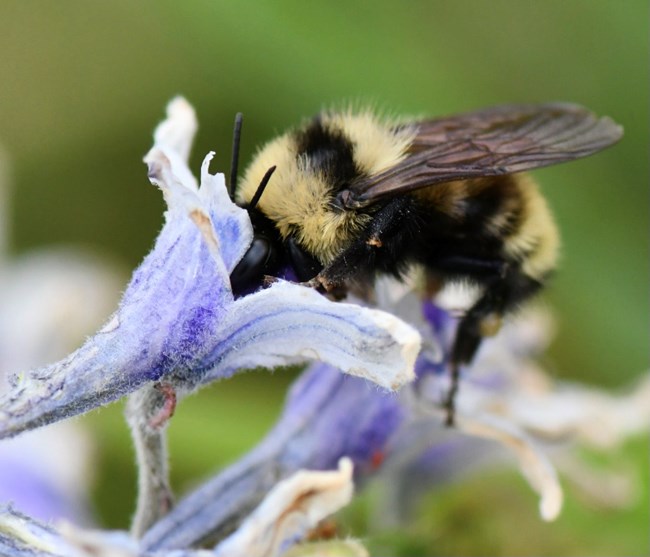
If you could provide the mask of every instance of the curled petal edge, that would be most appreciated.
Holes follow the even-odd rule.
[[[553,521],[558,517],[563,505],[563,492],[555,469],[549,460],[524,433],[516,429],[513,425],[491,416],[483,415],[474,417],[457,416],[458,427],[467,434],[497,441],[514,452],[518,460],[522,473],[532,488],[540,495],[539,512],[544,521]]]
[[[290,544],[303,536],[321,520],[349,503],[353,494],[353,486],[352,477],[353,467],[350,459],[344,458],[339,461],[339,468],[335,471],[300,471],[277,484],[258,507],[245,521],[237,531],[218,545],[215,550],[215,557],[234,557],[244,555],[251,557],[275,557]]]

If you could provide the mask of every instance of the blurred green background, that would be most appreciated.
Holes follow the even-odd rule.
[[[218,151],[213,167],[227,170],[233,116],[238,110],[245,114],[242,161],[248,160],[259,143],[325,106],[363,100],[398,114],[440,115],[501,103],[559,100],[574,101],[615,119],[626,127],[623,143],[593,158],[535,172],[557,216],[564,243],[561,269],[544,299],[557,311],[558,334],[545,362],[552,375],[614,388],[627,384],[648,367],[648,3],[643,0],[546,0],[542,2],[503,0],[332,2],[113,1],[109,2],[3,0],[0,4],[0,142],[12,162],[12,245],[15,253],[50,244],[83,244],[132,268],[146,255],[162,223],[163,201],[158,191],[149,185],[141,158],[151,145],[151,133],[170,97],[182,93],[196,107],[201,127],[191,163],[196,170],[208,149]],[[428,502],[436,509],[430,532],[412,531],[413,545],[403,550],[428,554],[633,555],[647,552],[647,444],[639,440],[621,453],[644,475],[643,495],[635,508],[621,513],[585,508],[569,498],[568,511],[555,526],[538,523],[535,501],[525,488],[512,501],[476,482]],[[290,374],[256,373],[224,384],[185,403],[171,428],[175,482],[180,487],[235,457],[262,435],[277,414]],[[98,504],[108,525],[125,527],[133,501],[132,466],[126,433],[117,406],[90,418],[102,435]],[[503,522],[489,530],[493,545],[481,545],[487,523],[498,515]],[[483,502],[468,509],[469,494],[480,491]]]

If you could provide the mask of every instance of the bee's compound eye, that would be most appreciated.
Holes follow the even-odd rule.
[[[274,258],[274,250],[272,244],[266,237],[260,236],[256,236],[248,250],[232,272],[230,276],[232,288],[235,293],[241,292],[249,288],[253,288],[261,284],[262,277]]]

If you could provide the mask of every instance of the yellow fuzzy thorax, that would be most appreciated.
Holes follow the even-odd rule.
[[[265,145],[259,152],[245,173],[237,194],[238,201],[244,204],[250,202],[267,170],[273,165],[277,167],[257,207],[275,223],[283,239],[293,234],[297,241],[324,264],[329,263],[367,223],[371,216],[351,211],[345,211],[331,206],[332,187],[324,176],[311,166],[308,159],[299,156],[295,132],[288,132]],[[390,124],[383,123],[375,116],[368,112],[358,114],[344,113],[324,113],[320,118],[325,127],[343,134],[352,143],[355,165],[363,174],[372,175],[387,169],[402,160],[412,140],[412,131],[395,133]]]

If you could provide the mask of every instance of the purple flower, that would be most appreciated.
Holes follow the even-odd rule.
[[[156,129],[154,146],[145,158],[151,181],[161,188],[168,206],[165,223],[153,249],[134,274],[117,310],[107,323],[79,349],[62,361],[13,378],[13,389],[0,403],[0,437],[6,437],[109,403],[149,383],[166,380],[181,394],[208,382],[229,376],[240,370],[257,367],[271,367],[316,359],[333,363],[338,369],[373,380],[386,389],[396,389],[413,378],[413,364],[419,348],[419,336],[410,326],[389,314],[349,304],[332,303],[309,288],[281,281],[265,289],[234,300],[228,276],[251,242],[252,232],[247,213],[230,202],[222,175],[211,175],[208,170],[211,154],[203,161],[200,188],[187,167],[190,145],[197,126],[193,110],[183,99],[170,102],[167,119]]]

